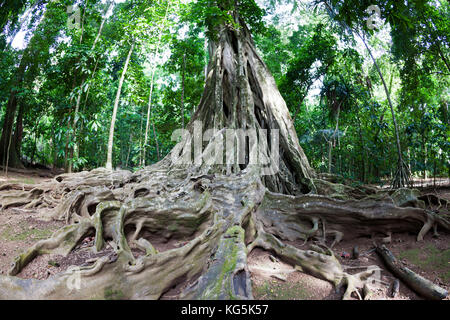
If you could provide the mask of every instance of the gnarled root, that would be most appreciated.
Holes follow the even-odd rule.
[[[181,181],[169,191],[160,196],[155,193],[147,193],[145,197],[131,197],[124,202],[116,201],[105,201],[97,205],[95,214],[91,217],[79,216],[78,223],[65,227],[53,235],[50,239],[39,242],[28,251],[17,258],[9,277],[0,276],[0,298],[47,299],[100,299],[107,298],[157,299],[168,290],[182,281],[192,284],[183,296],[202,298],[252,298],[251,288],[246,260],[246,248],[244,242],[244,230],[240,227],[255,206],[253,199],[264,190],[255,185],[255,180],[241,184],[242,188],[235,188],[235,177],[215,182],[214,192],[209,192],[207,185],[212,182],[206,178],[203,182],[205,188],[198,188],[198,183],[188,179]],[[107,238],[115,254],[98,258],[93,265],[79,268],[73,267],[63,273],[53,276],[46,280],[25,280],[15,277],[37,255],[45,253],[55,253],[68,254],[85,236],[95,234],[95,243],[91,250],[97,253],[104,248]],[[165,238],[192,239],[180,247],[158,253],[147,239],[140,237],[143,231]],[[130,247],[135,241],[128,240],[138,238],[137,242],[146,248],[146,253],[136,258],[132,254]],[[161,177],[161,185],[167,185],[167,177]],[[135,231],[129,228],[135,225]],[[135,188],[143,188],[141,184]],[[211,276],[218,273],[219,277]]]
[[[369,299],[371,294],[369,285],[373,275],[380,270],[372,268],[357,274],[349,274],[326,244],[329,236],[333,236],[331,246],[343,239],[379,233],[386,235],[394,232],[419,231],[419,241],[433,227],[448,232],[449,224],[445,216],[416,206],[399,207],[388,194],[377,196],[373,194],[357,199],[335,199],[320,195],[289,196],[268,191],[263,185],[259,175],[250,168],[233,175],[210,175],[174,174],[156,165],[133,175],[122,175],[128,183],[123,185],[117,181],[110,188],[77,187],[74,182],[72,191],[67,191],[66,196],[74,200],[59,213],[75,223],[62,228],[49,239],[38,242],[15,260],[9,276],[0,276],[0,298],[49,299],[157,299],[170,289],[182,284],[187,285],[177,297],[203,299],[249,299],[253,298],[246,256],[254,247],[261,247],[300,267],[306,272],[331,282],[338,288],[345,286],[344,300],[355,294],[359,298]],[[45,280],[20,279],[15,276],[38,255],[48,253],[69,254],[86,236],[95,236],[94,246],[90,250],[99,254],[93,264],[73,267]],[[184,240],[182,245],[160,253],[152,243],[153,237]],[[311,240],[317,241],[309,250],[301,250],[282,241],[302,240],[306,243]],[[140,248],[145,253],[135,257],[131,248]],[[85,181],[93,181],[85,176]],[[113,249],[105,250],[106,245]]]
[[[258,229],[258,236],[248,247],[249,252],[256,247],[260,247],[273,252],[287,262],[301,267],[301,270],[312,275],[330,282],[338,289],[345,285],[346,289],[342,299],[349,300],[354,292],[361,300],[363,298],[358,290],[363,289],[365,297],[369,298],[370,292],[368,285],[371,276],[380,270],[375,266],[368,267],[367,270],[357,274],[350,274],[344,271],[343,267],[337,259],[331,249],[323,245],[311,245],[309,250],[301,250],[291,245],[284,243],[271,234],[264,232],[261,223]]]

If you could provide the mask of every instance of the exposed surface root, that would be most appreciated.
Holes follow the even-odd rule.
[[[85,171],[74,175],[70,174],[64,174],[57,176],[49,182],[44,183],[37,186],[33,185],[15,184],[4,184],[0,186],[0,209],[6,209],[12,207],[37,208],[45,208],[47,212],[46,217],[52,219],[66,220],[68,222],[76,222],[77,218],[74,214],[86,217],[95,212],[95,205],[102,201],[123,197],[123,194],[112,194],[112,190],[122,186],[131,181],[132,177],[131,172],[122,170],[114,171],[109,171],[103,168],[99,168],[89,172]],[[64,201],[60,200],[64,197]]]
[[[412,187],[412,183],[410,177],[411,177],[411,173],[409,169],[409,166],[400,158],[398,162],[397,168],[393,179],[391,183],[392,188],[395,189],[408,187]]]
[[[378,269],[376,266],[370,267],[365,271],[355,274],[350,274],[344,271],[344,268],[336,258],[332,250],[323,245],[319,246],[315,245],[311,245],[309,250],[300,250],[288,244],[284,243],[271,234],[264,232],[261,224],[258,228],[258,236],[249,246],[249,251],[256,247],[260,247],[271,251],[288,262],[298,266],[305,272],[330,282],[338,289],[345,286],[346,289],[342,299],[350,299],[354,292],[361,300],[362,298],[359,289],[364,289],[364,296],[369,297],[370,291],[367,284]]]
[[[182,281],[190,284],[178,298],[221,299],[249,299],[253,298],[246,256],[255,246],[271,251],[288,262],[301,267],[303,271],[331,282],[336,288],[345,287],[344,300],[353,297],[370,298],[370,282],[377,269],[370,268],[357,274],[348,274],[329,247],[343,239],[380,233],[386,235],[392,232],[418,232],[420,241],[434,226],[446,232],[449,226],[446,217],[420,207],[420,200],[408,199],[408,205],[416,202],[417,206],[400,207],[396,205],[404,202],[385,194],[380,197],[367,196],[358,200],[341,200],[319,195],[288,196],[268,191],[259,178],[250,168],[237,175],[226,176],[174,177],[154,166],[132,175],[123,174],[126,185],[116,181],[115,188],[100,191],[106,196],[100,201],[89,192],[100,193],[90,186],[82,193],[87,205],[73,205],[69,221],[75,221],[58,231],[49,239],[39,241],[16,259],[8,276],[0,276],[0,298],[47,298],[101,299],[106,298],[157,299]],[[67,255],[87,237],[94,237],[92,253],[103,251],[107,243],[112,249],[111,254],[99,256],[87,265],[72,268],[44,280],[21,279],[14,277],[38,255],[52,253]],[[176,241],[179,245],[165,251],[158,251],[152,243],[156,238]],[[305,242],[316,241],[306,250],[301,250],[283,242],[301,240]],[[67,208],[54,206],[65,212],[54,217],[67,215]],[[95,202],[95,212],[90,209],[81,212]],[[138,248],[142,254],[133,254],[132,248]],[[150,182],[146,178],[149,174],[154,178]],[[74,191],[67,191],[66,196],[73,195]]]

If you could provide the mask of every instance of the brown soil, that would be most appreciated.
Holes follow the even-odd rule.
[[[269,300],[277,299],[290,300],[331,300],[340,299],[343,292],[337,293],[330,283],[306,274],[297,270],[293,266],[273,257],[270,252],[256,249],[248,256],[249,266],[252,277],[254,295],[256,299]],[[423,242],[416,242],[416,235],[400,234],[393,234],[392,243],[387,245],[396,257],[406,266],[417,273],[449,291],[450,287],[450,235],[446,234],[437,239],[430,236],[426,237]],[[381,279],[384,283],[371,283],[373,294],[372,300],[414,300],[422,299],[401,282],[399,294],[394,298],[389,297],[390,287],[395,277],[392,273],[388,271],[383,263],[374,251],[370,251],[373,247],[371,238],[361,238],[350,241],[344,241],[333,248],[343,266],[363,268],[348,269],[348,273],[356,273],[364,270],[368,267],[375,265],[382,268]],[[358,259],[352,259],[352,251],[356,245],[359,249],[360,255]],[[303,241],[302,242],[288,243],[304,250],[307,245],[303,246]],[[350,258],[339,257],[349,252]],[[417,258],[424,262],[417,265]],[[450,296],[445,299],[450,300]]]
[[[0,212],[0,274],[6,274],[9,269],[14,258],[40,240],[48,238],[57,230],[64,226],[65,223],[53,221],[49,222],[40,220],[39,215],[36,211],[23,210],[12,208]],[[46,277],[47,272],[38,272],[43,273],[42,277],[36,275],[36,279]],[[44,257],[38,257],[37,261],[42,260]]]

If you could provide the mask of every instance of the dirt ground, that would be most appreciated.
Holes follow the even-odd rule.
[[[33,210],[25,210],[18,208],[12,208],[0,212],[0,274],[6,274],[10,267],[12,262],[16,256],[39,240],[48,238],[55,231],[62,227],[64,223],[52,221],[50,222],[40,220],[39,213]],[[34,171],[18,172],[8,172],[7,178],[3,171],[0,176],[0,185],[4,183],[31,184],[37,184],[42,183],[51,179],[51,173],[40,174]],[[31,273],[34,278],[45,278],[47,275],[47,270],[36,270]]]
[[[252,276],[253,292],[255,298],[263,300],[330,300],[341,299],[343,292],[336,293],[334,287],[328,282],[298,271],[292,266],[279,260],[266,251],[255,249],[248,257],[249,267]],[[416,241],[417,234],[393,234],[391,241],[387,246],[402,264],[425,278],[450,291],[450,234],[441,234],[439,238],[434,238],[430,232],[421,243]],[[377,254],[373,250],[373,240],[380,242],[379,238],[360,238],[349,241],[343,241],[335,246],[333,250],[343,266],[347,266],[354,269],[348,269],[349,274],[363,271],[371,265],[379,266],[382,270],[380,277],[381,282],[374,282],[370,285],[373,292],[372,300],[420,300],[420,297],[401,282],[399,293],[394,299],[389,296],[392,283],[396,278],[385,266]],[[424,194],[434,193],[450,201],[450,188],[450,187],[437,189],[430,187],[421,189]],[[288,243],[300,249],[307,249],[309,244],[303,245],[303,242]],[[353,247],[358,247],[361,256],[357,259],[352,259]],[[446,299],[450,301],[450,294]]]
[[[334,287],[328,282],[298,271],[295,267],[279,260],[266,251],[255,249],[249,256],[249,267],[252,276],[253,292],[256,299],[266,300],[330,300],[341,299],[343,292],[336,293]],[[448,290],[450,289],[450,235],[446,234],[437,239],[427,236],[423,242],[415,242],[416,235],[404,234],[393,234],[392,243],[387,246],[399,260],[407,267],[438,285]],[[361,254],[358,259],[339,257],[340,262],[344,265],[356,269],[349,269],[348,273],[355,273],[366,270],[370,266],[377,265],[383,270],[380,275],[380,279],[384,283],[374,282],[370,284],[373,292],[372,300],[415,300],[422,299],[413,292],[401,282],[399,293],[394,299],[389,296],[390,288],[395,276],[387,270],[383,263],[375,252],[369,252],[372,247],[372,238],[360,238],[350,242],[344,241],[337,245],[333,249],[336,255],[352,254],[353,247],[357,245]],[[301,249],[307,248],[308,244],[302,247],[302,243],[289,243]]]
[[[278,259],[269,252],[259,249],[254,249],[248,258],[254,297],[261,300],[330,300],[341,299],[343,292],[337,292],[329,282],[313,277]],[[394,234],[388,247],[403,264],[414,271],[450,291],[450,234],[443,234],[438,238],[433,238],[430,232],[423,242],[416,242],[416,234]],[[16,256],[39,240],[47,238],[54,232],[63,226],[63,222],[47,221],[40,220],[38,211],[11,208],[0,212],[0,274],[6,274]],[[373,238],[359,238],[349,241],[343,241],[333,248],[343,265],[350,267],[349,273],[359,272],[372,265],[377,265],[383,269],[379,278],[381,282],[374,282],[370,285],[374,293],[372,299],[381,300],[393,299],[389,296],[390,286],[395,278],[386,268],[375,252],[371,251],[373,247]],[[17,276],[24,278],[45,279],[74,265],[79,266],[92,263],[95,257],[114,254],[110,245],[96,255],[89,249],[93,244],[93,234],[83,240],[72,253],[65,257],[58,255],[43,255],[38,257]],[[7,178],[1,173],[0,184],[7,182],[31,184],[38,184],[50,179],[51,175],[34,172],[10,172]],[[394,299],[398,300],[415,300],[420,298],[400,281],[400,292]],[[157,251],[165,251],[183,244],[176,241],[160,242],[152,241]],[[423,190],[427,193],[434,192],[450,201],[450,187],[436,190]],[[164,299],[176,298],[182,285],[164,295]],[[360,256],[357,260],[350,257],[355,246],[359,248]],[[302,242],[289,243],[301,249],[306,249],[309,245]],[[136,256],[144,253],[134,247],[133,252]]]

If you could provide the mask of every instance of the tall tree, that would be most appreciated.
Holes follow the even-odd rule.
[[[158,31],[157,32],[158,36],[158,40],[155,49],[153,53],[151,64],[152,64],[150,85],[150,89],[148,101],[147,112],[147,116],[145,134],[143,144],[143,164],[145,167],[146,161],[146,148],[149,135],[150,123],[152,123],[153,134],[156,146],[157,158],[160,159],[159,145],[156,133],[154,122],[151,121],[152,102],[154,85],[155,76],[156,68],[156,59],[160,54],[161,41],[166,28],[166,24],[172,5],[173,5],[171,0],[167,0],[166,9],[163,18],[158,27]]]
[[[112,159],[113,149],[114,135],[114,131],[118,108],[120,101],[122,89],[123,84],[128,67],[134,48],[135,44],[135,40],[133,39],[127,56],[125,62],[121,75],[119,82],[115,100],[114,101],[113,113],[112,115],[110,128],[109,135],[107,151],[107,160],[105,166],[107,169],[112,170],[112,163],[113,163]]]
[[[382,83],[391,112],[393,121],[397,153],[397,169],[392,180],[391,184],[393,188],[400,188],[410,186],[410,173],[409,168],[403,159],[402,151],[400,142],[399,131],[393,104],[391,100],[391,95],[381,70],[368,44],[365,36],[368,32],[363,28],[368,26],[361,24],[365,21],[361,12],[357,12],[357,10],[361,8],[361,4],[354,8],[347,4],[342,5],[334,1],[324,0],[319,2],[324,4],[330,16],[341,25],[342,29],[352,35],[353,34],[357,36],[362,41],[368,52],[375,66]],[[369,4],[362,12],[365,12],[370,6]]]
[[[18,167],[22,166],[20,156],[17,152],[21,147],[15,145],[22,140],[12,138],[17,107],[22,103],[22,108],[25,108],[23,98],[24,92],[21,92],[27,87],[31,86],[39,71],[39,67],[50,62],[49,55],[49,51],[55,40],[65,21],[65,11],[61,11],[65,6],[61,3],[52,2],[47,4],[42,20],[39,22],[37,27],[39,31],[34,33],[22,55],[21,59],[14,76],[14,80],[10,92],[5,112],[6,116],[4,120],[0,140],[0,161],[4,166],[7,161],[9,166]],[[18,113],[19,117],[19,124],[24,110]],[[17,132],[16,137],[18,138],[22,135]],[[22,128],[18,125],[18,129]]]
[[[69,173],[72,172],[73,162],[73,157],[78,158],[78,150],[77,129],[77,125],[79,118],[79,114],[83,92],[86,92],[86,96],[88,94],[89,84],[87,84],[85,88],[86,75],[82,75],[75,106],[72,125],[73,135],[73,141],[74,139],[73,147],[70,148],[70,155],[68,171]],[[104,26],[109,14],[113,7],[113,2],[107,6],[102,18],[97,34],[94,40],[90,49],[90,52],[94,52],[94,51],[103,31]],[[94,61],[94,69],[92,73],[95,73],[98,61]],[[83,33],[81,33],[80,38],[80,45],[83,38]],[[83,24],[84,22],[84,16],[83,18]]]

